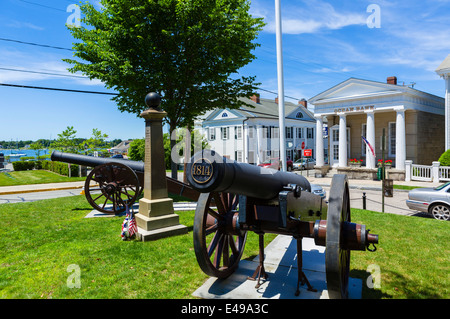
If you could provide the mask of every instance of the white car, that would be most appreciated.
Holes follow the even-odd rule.
[[[293,169],[296,170],[313,169],[316,164],[316,163],[315,159],[309,158],[303,158],[296,160],[293,164]]]
[[[326,196],[326,192],[320,185],[314,184],[310,184],[311,186],[311,192],[316,195],[320,195],[318,196],[324,197]]]
[[[408,200],[406,200],[406,204],[411,210],[415,210],[431,214],[435,219],[440,220],[450,220],[450,181],[435,188],[417,188],[409,191],[408,196]]]

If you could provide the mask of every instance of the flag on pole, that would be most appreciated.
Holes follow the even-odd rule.
[[[370,150],[373,156],[375,156],[375,153],[373,147],[371,145],[363,135],[362,138],[363,140]]]
[[[132,238],[138,231],[135,217],[132,211],[129,210],[128,206],[126,206],[126,217],[122,225],[122,230],[121,234],[122,240],[126,240]]]

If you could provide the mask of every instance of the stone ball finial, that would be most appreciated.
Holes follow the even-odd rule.
[[[151,92],[147,94],[145,98],[145,104],[150,108],[155,109],[159,109],[160,101],[161,103],[161,98],[158,93],[153,92]]]

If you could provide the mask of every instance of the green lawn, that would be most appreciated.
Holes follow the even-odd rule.
[[[56,173],[44,170],[30,170],[26,171],[20,171],[4,172],[0,172],[0,186],[11,186],[20,185],[35,184],[54,183],[63,182],[82,181],[86,179],[85,177],[71,177],[71,178],[57,174]]]
[[[152,299],[193,298],[192,294],[208,277],[199,269],[193,248],[192,235],[194,212],[179,212],[180,222],[189,228],[188,234],[151,242],[129,241],[125,242],[121,240],[120,234],[123,217],[97,218],[84,218],[92,209],[83,196],[77,196],[29,203],[6,204],[0,205],[0,218],[2,222],[0,248],[0,299],[44,298],[64,299],[83,298],[137,298]],[[369,275],[366,271],[369,265],[374,264],[380,267],[381,289],[363,289],[363,298],[449,298],[449,250],[448,245],[449,223],[427,218],[409,217],[358,210],[353,210],[353,221],[366,223],[373,233],[380,234],[380,243],[376,252],[352,252],[351,276],[363,279],[364,284]],[[257,235],[250,233],[243,258],[251,258],[257,255],[258,249]],[[72,267],[79,267],[81,288],[69,288],[67,284],[75,274]],[[265,235],[267,244],[276,235]]]

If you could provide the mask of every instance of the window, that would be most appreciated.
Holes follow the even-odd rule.
[[[248,136],[249,138],[253,138],[254,136],[254,126],[249,126],[248,129]]]
[[[366,156],[366,145],[362,138],[361,139],[361,152],[363,157]],[[367,140],[367,124],[362,124],[362,136],[364,136]]]
[[[303,137],[303,128],[296,128],[296,137],[300,139],[304,138]]]
[[[339,145],[333,145],[333,159],[334,161],[338,161],[339,159]]]
[[[272,138],[279,138],[279,128],[277,127],[271,127],[271,134]]]
[[[228,114],[224,112],[224,114],[223,112],[221,117],[223,118],[228,117]]]
[[[235,151],[235,160],[239,162],[242,162],[243,161],[242,154],[243,153],[240,149],[240,151]]]
[[[270,138],[271,136],[270,127],[265,126],[261,127],[263,128],[263,138]]]
[[[208,131],[208,139],[211,140],[215,140],[216,136],[215,135],[215,128],[209,128]]]
[[[314,137],[314,128],[307,128],[307,138],[309,139],[313,139]]]
[[[292,160],[293,158],[293,150],[286,150],[286,160]]]
[[[240,126],[236,126],[235,129],[235,139],[242,139],[242,127]]]
[[[388,146],[387,144],[388,149],[389,157],[395,157],[396,153],[396,122],[389,122],[389,135]]]
[[[335,129],[337,130],[332,130],[332,141],[334,142],[338,142],[339,140],[339,130]]]
[[[286,139],[292,139],[293,137],[293,127],[286,127]]]
[[[222,140],[225,140],[229,138],[229,127],[222,127],[221,130],[221,136]]]
[[[303,116],[302,112],[299,112],[296,114],[296,118],[303,118]]]

